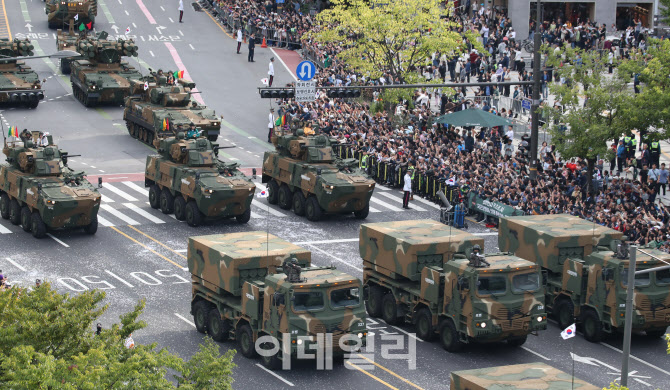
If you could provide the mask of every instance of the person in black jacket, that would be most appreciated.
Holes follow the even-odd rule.
[[[254,57],[255,43],[255,36],[253,35],[252,34],[249,40],[248,47],[249,52],[248,55],[248,62],[254,62]]]

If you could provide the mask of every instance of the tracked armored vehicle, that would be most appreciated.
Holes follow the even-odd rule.
[[[31,232],[34,237],[43,238],[49,230],[81,228],[88,234],[95,234],[98,226],[97,215],[101,200],[101,196],[93,185],[86,180],[84,172],[75,172],[67,166],[68,153],[61,150],[55,145],[36,147],[32,141],[23,142],[5,143],[3,151],[7,158],[7,163],[0,165],[0,215],[15,225],[22,225],[24,231]]]
[[[173,134],[173,131],[179,131],[180,125],[184,131],[193,123],[211,142],[216,141],[220,132],[221,123],[214,110],[201,105],[191,99],[195,83],[180,79],[168,86],[166,75],[155,74],[142,80],[133,82],[133,94],[127,98],[125,103],[124,118],[130,135],[135,138],[149,145],[153,144],[154,139]]]
[[[5,39],[0,39],[0,103],[26,106],[30,108],[36,108],[40,100],[44,99],[44,94],[42,90],[40,80],[36,72],[26,65],[24,61],[12,59],[18,57],[33,56],[33,46],[28,39],[23,40],[15,39],[12,41]]]
[[[251,212],[251,204],[255,191],[255,185],[238,169],[239,163],[224,163],[216,157],[218,146],[213,146],[206,138],[184,139],[183,133],[178,133],[177,137],[170,137],[155,140],[155,146],[159,154],[147,156],[145,176],[145,186],[149,188],[149,202],[152,208],[160,208],[163,213],[168,214],[173,212],[178,220],[185,220],[190,226],[199,226],[203,221],[234,217],[241,223],[249,222]]]
[[[56,42],[58,51],[68,50],[73,51],[77,51],[77,42],[79,38],[79,34],[75,33],[74,28],[74,24],[71,25],[67,33],[60,29],[57,30],[57,40]],[[60,61],[60,69],[62,74],[70,74],[71,70],[71,64],[73,60],[72,58],[61,58]]]
[[[116,41],[107,40],[107,33],[103,31],[95,38],[82,36],[77,41],[77,50],[83,58],[72,61],[70,79],[72,84],[73,94],[81,103],[87,107],[104,104],[122,105],[126,97],[130,95],[131,89],[131,80],[139,79],[143,76],[126,61],[122,61],[122,56],[137,56],[137,47],[132,39],[126,40],[120,38]]]
[[[77,15],[76,23],[82,23],[91,27],[91,29],[95,21],[97,14],[97,0],[72,0],[68,1],[58,0],[46,0],[45,5],[45,11],[47,18],[49,28],[54,28],[63,27],[67,21],[72,23]]]
[[[269,194],[268,199],[269,204],[277,204],[284,209],[293,209],[294,213],[300,216],[305,215],[309,221],[319,221],[324,213],[353,213],[357,218],[365,219],[369,212],[369,202],[375,188],[375,181],[369,178],[358,166],[356,159],[338,159],[332,149],[332,141],[324,135],[305,136],[303,130],[299,128],[287,134],[279,134],[272,137],[272,142],[277,150],[265,152],[262,170],[262,182],[267,184]]]

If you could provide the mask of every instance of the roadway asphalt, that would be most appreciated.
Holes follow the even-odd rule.
[[[102,319],[103,327],[117,321],[120,314],[130,311],[139,298],[148,301],[143,318],[149,326],[133,336],[137,343],[155,343],[186,358],[194,354],[203,336],[195,331],[190,314],[190,289],[185,254],[188,236],[268,229],[271,233],[311,250],[314,265],[333,265],[361,279],[362,266],[356,243],[360,221],[348,216],[334,216],[315,224],[272,205],[268,211],[266,200],[254,199],[252,220],[244,226],[228,220],[194,229],[149,207],[141,175],[149,149],[128,136],[120,107],[85,108],[72,97],[69,80],[56,71],[58,63],[37,59],[30,64],[46,80],[46,99],[34,110],[4,107],[0,114],[6,125],[52,132],[60,147],[83,156],[71,159],[71,167],[106,177],[100,228],[93,238],[80,232],[58,232],[40,241],[4,220],[0,220],[1,270],[12,279],[30,283],[37,278],[50,281],[59,291],[75,293],[96,287],[105,290],[110,308]],[[564,342],[555,323],[537,337],[531,336],[522,348],[511,349],[505,345],[469,345],[463,353],[449,354],[436,342],[424,342],[411,336],[412,326],[392,327],[379,320],[368,320],[377,345],[368,362],[364,360],[320,373],[310,362],[296,365],[293,370],[268,373],[259,362],[236,355],[235,388],[239,388],[388,389],[447,389],[450,371],[508,364],[542,361],[570,373],[572,366],[571,352],[576,355],[575,376],[603,387],[616,378],[621,365],[621,340],[613,339],[596,345],[585,341],[581,335]],[[235,55],[235,44],[207,13],[187,7],[182,24],[178,23],[177,3],[152,0],[100,0],[96,29],[122,33],[129,27],[139,46],[140,60],[132,62],[146,73],[146,68],[178,69],[186,71],[199,87],[203,101],[225,118],[219,143],[237,144],[237,148],[226,150],[226,158],[234,158],[245,167],[260,167],[262,152],[269,148],[265,141],[269,101],[259,99],[256,88],[267,73],[267,63],[274,52],[257,47],[255,63],[247,63],[245,54]],[[670,388],[670,364],[663,342],[634,335],[631,389]],[[55,52],[54,31],[48,30],[41,0],[4,1],[12,34],[16,37],[28,36],[34,41],[38,54]],[[366,222],[438,217],[438,208],[415,199],[412,211],[401,211],[401,192],[377,188],[374,195],[373,209]],[[412,341],[416,348],[415,366],[400,354],[382,357],[380,345],[394,345],[387,334],[401,335],[404,351]],[[486,252],[497,251],[496,232],[470,221],[470,231],[486,238]],[[293,80],[286,67],[276,63],[276,86]],[[222,351],[236,346],[229,342],[220,344]],[[360,370],[366,363],[372,370]]]

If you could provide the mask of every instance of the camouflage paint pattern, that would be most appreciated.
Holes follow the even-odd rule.
[[[592,385],[580,379],[574,378],[574,388],[572,375],[566,373],[544,363],[529,363],[523,364],[493,367],[450,372],[451,381],[450,390],[457,390],[568,390],[572,389],[587,390],[600,390],[600,388]]]
[[[20,206],[27,206],[31,213],[38,212],[47,227],[53,229],[84,227],[95,221],[100,204],[101,197],[96,188],[84,178],[84,172],[75,172],[63,164],[63,158],[67,154],[53,145],[46,147],[24,147],[23,143],[7,144],[2,151],[7,157],[7,163],[0,165],[0,194],[7,196],[9,200],[16,200]]]
[[[11,59],[15,57],[33,56],[33,46],[28,39],[21,40],[17,39],[10,41],[6,39],[0,39],[0,103],[18,104],[33,108],[37,107],[39,101],[44,98],[44,94],[41,88],[40,80],[36,72],[26,65],[24,61]]]
[[[198,104],[192,97],[192,91],[196,83],[180,79],[175,85],[167,85],[166,76],[153,76],[132,82],[132,96],[128,97],[125,102],[124,118],[130,135],[151,146],[154,139],[171,135],[179,131],[188,131],[190,123],[194,123],[197,129],[203,131],[202,135],[207,137],[211,141],[216,141],[220,132],[221,123],[214,110]],[[163,128],[164,119],[169,122],[169,128]],[[148,88],[143,89],[146,81]]]
[[[47,16],[48,24],[49,28],[54,28],[61,27],[67,22],[74,19],[75,15],[78,15],[77,27],[80,23],[87,24],[90,22],[95,22],[95,16],[97,16],[97,0],[72,0],[63,2],[63,0],[46,0],[45,5],[45,12]]]
[[[272,137],[276,150],[264,152],[262,182],[267,183],[274,180],[279,186],[286,184],[293,195],[301,191],[306,200],[311,196],[315,196],[321,209],[327,213],[349,213],[368,209],[370,199],[373,193],[375,184],[374,180],[370,179],[364,171],[358,168],[358,162],[354,159],[339,160],[335,155],[332,148],[334,141],[324,135],[304,136],[301,131]],[[320,175],[317,170],[321,171]]]
[[[217,219],[242,215],[249,212],[256,188],[252,181],[238,169],[239,163],[226,163],[218,159],[211,143],[206,138],[190,139],[180,139],[175,136],[157,140],[155,146],[160,154],[147,156],[145,175],[145,186],[158,185],[160,189],[166,188],[176,197],[183,197],[187,204],[191,200],[195,201],[200,211],[206,219]]]
[[[364,261],[364,266],[393,278],[402,277],[418,282],[423,268],[432,265],[440,267],[455,254],[468,254],[474,245],[480,245],[483,251],[484,239],[464,231],[447,226],[437,221],[427,219],[361,224],[359,232],[359,252]]]
[[[73,95],[83,104],[88,107],[100,104],[107,104],[122,105],[131,92],[131,80],[137,80],[143,77],[140,72],[123,60],[122,56],[137,56],[137,47],[132,39],[125,40],[121,38],[115,40],[107,40],[107,33],[103,31],[99,33],[97,37],[89,37],[82,35],[77,39],[76,50],[81,54],[81,58],[72,62],[70,79],[73,87]]]
[[[56,34],[57,38],[56,43],[57,47],[57,51],[69,50],[70,51],[77,51],[77,43],[79,38],[79,34],[76,34],[74,30],[74,24],[71,24],[69,29],[70,30],[66,32],[61,29],[57,29],[57,33]],[[60,65],[61,73],[66,74],[70,74],[71,70],[71,64],[73,60],[72,58],[60,58]]]
[[[311,253],[300,247],[261,231],[190,237],[188,248],[188,264],[193,283],[193,304],[203,299],[217,307],[222,319],[229,321],[232,329],[236,329],[238,324],[247,323],[252,327],[254,339],[264,334],[276,337],[281,343],[284,334],[289,334],[292,341],[290,348],[292,355],[298,350],[295,341],[298,336],[315,336],[326,333],[332,333],[334,353],[343,352],[338,347],[340,338],[347,334],[366,334],[365,313],[360,296],[357,304],[340,307],[336,307],[331,303],[330,294],[333,290],[357,288],[361,292],[361,283],[359,279],[339,271],[332,267],[311,267]],[[323,296],[323,307],[317,310],[304,311],[295,309],[292,298],[294,294],[304,292],[321,292]],[[288,281],[281,268],[284,261],[294,257],[302,268],[299,283]],[[282,301],[275,302],[276,296],[283,296]],[[311,343],[306,341],[305,348]],[[361,340],[365,344],[365,335]]]

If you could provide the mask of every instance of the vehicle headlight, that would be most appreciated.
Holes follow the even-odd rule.
[[[205,194],[212,194],[213,192],[213,190],[209,189],[204,189],[201,191]]]
[[[333,190],[334,188],[334,186],[332,185],[324,185],[325,189],[329,190]]]
[[[302,339],[298,339],[297,342],[298,345],[302,345],[303,344],[303,340]]]
[[[373,188],[375,185],[375,183],[371,183],[373,184],[369,184],[369,188]]]
[[[220,124],[217,122],[213,122],[212,124],[213,126],[217,126]]]
[[[45,202],[49,205],[55,205],[56,203],[56,201],[52,200],[48,200]]]
[[[537,318],[537,322],[540,323],[545,319],[541,316],[538,316]]]
[[[486,328],[487,325],[486,322],[482,322],[480,323],[476,323],[476,326],[482,328]]]
[[[39,85],[35,84],[34,86],[33,84],[33,89],[38,89],[39,87]]]
[[[89,87],[94,90],[96,89],[96,85],[94,84],[93,84]]]
[[[358,338],[362,338],[363,337],[363,333],[359,333],[357,334]]]

